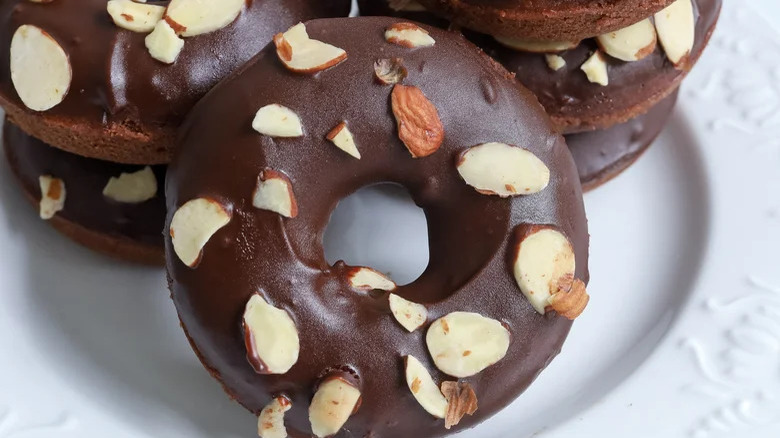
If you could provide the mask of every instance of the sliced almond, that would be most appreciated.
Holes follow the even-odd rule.
[[[184,46],[184,41],[179,37],[171,26],[166,21],[162,20],[157,22],[153,30],[145,39],[145,44],[150,54],[154,59],[167,64],[171,64],[175,62]]]
[[[608,70],[606,62],[603,55],[600,51],[596,51],[592,55],[586,62],[582,64],[581,69],[586,75],[589,81],[606,87],[609,83]]]
[[[19,97],[28,108],[34,111],[46,111],[61,103],[69,91],[72,80],[72,70],[68,55],[59,44],[45,31],[33,25],[22,25],[15,32],[10,43],[10,67],[11,79]]]
[[[281,172],[271,169],[266,169],[259,174],[256,187],[253,194],[253,206],[258,209],[271,211],[288,218],[295,218],[298,214],[298,209],[296,200],[290,179]]]
[[[581,280],[570,277],[565,277],[559,280],[557,290],[549,299],[550,309],[554,310],[560,315],[568,319],[573,320],[580,316],[588,305],[590,298],[586,291],[586,286]]]
[[[391,291],[397,288],[396,284],[385,275],[373,269],[365,267],[352,268],[348,274],[348,280],[353,288],[360,290],[378,290]]]
[[[63,180],[47,175],[39,176],[39,182],[41,193],[41,199],[39,203],[39,214],[41,219],[48,220],[52,218],[60,211],[64,209],[66,194],[66,189]]]
[[[389,305],[392,313],[395,318],[408,332],[412,332],[419,328],[426,322],[428,313],[426,307],[423,305],[411,302],[395,294],[389,294]]]
[[[447,381],[442,383],[441,390],[447,400],[447,410],[445,418],[445,429],[449,430],[460,422],[465,415],[472,415],[477,411],[478,407],[477,397],[471,385],[467,383]]]
[[[111,177],[103,191],[104,196],[118,202],[125,203],[141,203],[154,198],[157,196],[158,184],[156,177],[150,166],[146,166],[145,168],[139,171],[131,173],[121,173],[119,177]]]
[[[578,41],[532,41],[508,37],[494,36],[494,39],[506,47],[520,51],[534,53],[557,53],[575,48],[581,43]]]
[[[286,311],[272,306],[259,294],[254,294],[246,305],[243,317],[243,324],[245,343],[247,351],[247,358],[257,373],[262,374],[286,374],[298,360],[300,349],[300,344],[298,332],[295,323]]]
[[[154,30],[155,26],[163,17],[165,13],[165,7],[160,5],[153,5],[144,3],[140,3],[130,0],[109,0],[107,4],[107,11],[116,25],[124,29],[141,33],[148,33]]]
[[[550,172],[547,166],[531,152],[523,148],[502,143],[493,142],[472,147],[468,149],[461,155],[457,165],[457,170],[466,183],[476,189],[479,193],[504,197],[537,193],[546,188],[550,180]]]
[[[598,36],[596,39],[599,46],[604,52],[613,57],[627,62],[636,61],[644,58],[650,54],[655,50],[657,39],[655,29],[650,19],[646,19],[639,22],[619,30]]]
[[[444,129],[435,106],[418,87],[396,84],[391,94],[391,102],[392,110],[396,119],[399,137],[414,158],[426,157],[437,151],[442,145],[444,138]]]
[[[355,158],[360,159],[361,157],[360,153],[355,143],[354,137],[348,128],[346,122],[342,122],[330,131],[326,137],[331,142],[340,149]]]
[[[407,385],[415,399],[423,408],[427,412],[437,418],[445,418],[447,410],[447,401],[432,378],[428,370],[424,367],[420,361],[413,356],[409,355],[405,357],[405,377]]]
[[[271,104],[263,107],[258,110],[252,124],[253,129],[260,133],[271,137],[292,138],[303,136],[303,128],[300,119],[297,114],[287,107],[277,104]]]
[[[552,296],[558,291],[559,283],[562,279],[571,281],[574,277],[576,267],[574,250],[568,238],[559,231],[549,226],[531,225],[523,225],[518,230],[516,240],[517,241],[513,265],[515,279],[520,289],[538,313],[544,314]]]
[[[319,385],[309,408],[309,418],[313,434],[319,438],[329,437],[338,433],[355,410],[360,400],[361,396],[360,390],[341,377],[332,377]]]
[[[546,62],[549,68],[554,71],[558,71],[566,66],[566,62],[564,58],[556,54],[546,54],[545,57]]]
[[[406,22],[396,23],[385,30],[385,38],[388,42],[409,48],[432,47],[435,43],[435,39],[431,37],[428,31],[415,24]]]
[[[170,0],[165,15],[165,19],[181,36],[188,37],[209,33],[226,27],[236,19],[243,9],[246,0]]]
[[[342,49],[323,42],[310,38],[303,23],[299,23],[283,33],[277,34],[274,38],[278,57],[289,70],[300,73],[315,73],[335,66],[347,59],[347,53]]]
[[[669,6],[654,15],[655,26],[658,34],[658,37],[668,59],[678,68],[686,68],[695,40],[695,19],[692,0],[677,0]]]
[[[291,402],[287,397],[279,396],[267,405],[262,410],[258,418],[258,436],[261,438],[287,438],[288,434],[284,422],[284,414],[292,408]]]
[[[453,312],[437,320],[429,327],[426,337],[427,346],[433,360],[438,369],[449,375],[460,378],[472,376],[501,360],[506,355],[510,340],[510,333],[500,322],[476,313],[464,312]]]
[[[401,58],[392,58],[388,59],[383,59],[377,60],[374,64],[375,76],[378,82],[384,85],[391,85],[402,82],[407,77],[408,73],[407,69],[405,67]]]
[[[202,258],[203,248],[214,234],[229,223],[232,218],[232,213],[215,200],[207,198],[198,198],[187,202],[178,209],[173,216],[169,230],[174,251],[181,261],[186,265],[192,268],[196,268]]]

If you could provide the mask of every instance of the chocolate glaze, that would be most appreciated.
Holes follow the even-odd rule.
[[[256,414],[276,395],[285,394],[293,403],[284,420],[295,436],[309,436],[308,407],[319,380],[335,371],[347,372],[358,380],[363,404],[337,436],[422,437],[446,435],[443,423],[424,412],[403,382],[403,355],[412,354],[422,361],[439,383],[447,378],[432,365],[424,340],[427,325],[409,335],[391,316],[386,295],[356,292],[348,286],[346,265],[329,265],[324,257],[322,234],[338,201],[364,186],[386,182],[402,184],[425,212],[429,227],[430,265],[418,280],[395,291],[402,297],[428,305],[429,323],[452,311],[473,311],[504,322],[513,334],[507,357],[468,380],[479,398],[479,410],[452,431],[476,425],[514,400],[559,352],[572,323],[552,312],[542,317],[534,311],[517,286],[511,272],[512,231],[522,223],[557,225],[571,240],[577,256],[577,277],[588,281],[588,232],[576,169],[562,137],[555,132],[534,95],[514,82],[509,74],[459,35],[428,27],[437,45],[413,50],[385,42],[384,30],[398,19],[373,17],[311,21],[307,26],[310,36],[345,49],[350,57],[342,64],[313,76],[290,73],[278,60],[274,47],[268,47],[239,72],[214,89],[196,107],[182,127],[180,147],[169,171],[167,182],[168,224],[177,208],[193,198],[210,197],[232,210],[232,221],[209,239],[198,268],[186,267],[173,252],[170,239],[165,238],[172,295],[184,327],[205,366],[222,382],[230,395]],[[454,166],[463,149],[492,140],[526,146],[551,168],[551,185],[537,195],[504,199],[479,194],[461,180]],[[413,159],[399,139],[390,106],[390,87],[375,82],[373,64],[378,58],[402,57],[410,75],[403,83],[419,87],[437,108],[446,133],[442,148],[427,158]],[[241,319],[247,300],[258,291],[271,303],[290,312],[301,336],[301,352],[297,364],[285,375],[258,375],[246,358]],[[285,173],[292,182],[300,213],[294,220],[253,208],[250,201],[259,173],[268,166]],[[300,115],[306,135],[297,139],[271,139],[252,130],[251,123],[259,107],[274,103],[285,105]],[[364,158],[355,160],[325,139],[326,134],[344,119],[347,123]]]
[[[564,132],[571,133],[602,129],[628,120],[647,111],[678,86],[687,72],[676,69],[668,60],[660,44],[652,54],[640,61],[626,62],[605,55],[609,68],[609,85],[605,87],[590,82],[580,68],[597,46],[594,40],[583,41],[578,47],[560,54],[566,61],[566,66],[556,72],[548,67],[544,55],[518,51],[499,44],[492,36],[466,31],[467,37],[504,65],[510,71],[516,73],[518,79],[535,93],[558,127]],[[693,66],[705,48],[717,21],[722,4],[722,0],[695,0],[697,19],[695,43],[689,66]],[[384,15],[397,16],[420,21],[444,28],[450,26],[431,13],[423,12],[394,11],[387,6],[387,0],[359,0],[361,15]]]
[[[567,143],[576,163],[583,188],[587,191],[595,188],[613,178],[628,167],[645,152],[661,132],[669,118],[676,103],[678,94],[676,91],[654,107],[647,113],[629,121],[606,129],[583,133],[569,135],[565,136]]]
[[[595,40],[585,40],[576,48],[560,54],[566,61],[566,66],[557,71],[551,70],[547,64],[544,55],[522,52],[502,46],[490,36],[469,33],[468,37],[512,72],[516,73],[517,79],[534,92],[555,122],[567,132],[577,132],[607,127],[627,120],[648,110],[651,106],[676,88],[688,72],[677,69],[668,61],[660,43],[652,54],[641,60],[633,62],[624,62],[606,55],[609,73],[609,86],[590,83],[580,67],[597,48]],[[693,66],[704,50],[717,21],[722,4],[722,0],[695,0],[696,10],[696,37],[689,65]]]
[[[58,213],[60,217],[92,231],[114,237],[127,238],[140,243],[163,247],[162,231],[165,215],[164,184],[166,166],[154,166],[153,170],[158,179],[158,192],[156,197],[145,202],[136,204],[120,203],[103,196],[102,191],[111,177],[117,177],[123,172],[128,173],[142,170],[143,166],[124,165],[81,157],[51,147],[28,135],[11,123],[4,123],[4,145],[9,163],[20,181],[25,192],[40,200],[39,176],[50,175],[63,180],[67,191],[64,209]]]
[[[233,23],[218,31],[186,39],[184,49],[174,64],[168,65],[153,60],[144,44],[145,34],[122,29],[114,24],[106,11],[107,0],[59,0],[49,3],[36,3],[26,0],[8,0],[0,3],[0,97],[24,108],[11,83],[8,54],[11,38],[21,24],[33,24],[48,32],[63,48],[69,56],[73,72],[72,86],[64,101],[44,114],[72,119],[75,123],[86,124],[96,129],[103,129],[114,123],[133,126],[141,131],[150,126],[176,128],[193,104],[220,80],[250,59],[271,40],[273,34],[298,22],[312,18],[347,15],[350,8],[349,0],[333,0],[325,2],[305,0],[248,0],[246,8]],[[167,1],[149,1],[155,4],[167,4]]]

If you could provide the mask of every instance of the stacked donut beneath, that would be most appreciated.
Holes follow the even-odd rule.
[[[162,264],[164,203],[162,197],[164,166],[171,158],[177,129],[193,105],[221,80],[245,63],[271,41],[274,34],[306,19],[349,15],[351,1],[314,2],[306,0],[151,0],[143,3],[130,0],[62,0],[50,1],[10,0],[0,3],[0,104],[7,114],[5,154],[26,195],[38,204],[41,217],[72,239],[91,248],[127,261]]]
[[[704,51],[717,21],[722,0],[667,0],[649,1],[621,0],[602,2],[541,0],[533,2],[514,0],[500,1],[476,0],[359,0],[361,15],[393,15],[453,29],[458,28],[472,41],[516,75],[517,80],[534,92],[558,128],[577,149],[574,153],[586,190],[612,178],[629,165],[652,141],[661,130],[674,104],[673,94]],[[627,136],[627,126],[642,133]],[[606,140],[617,143],[605,147],[597,144]],[[578,135],[593,130],[600,134]],[[625,157],[628,150],[633,159]]]

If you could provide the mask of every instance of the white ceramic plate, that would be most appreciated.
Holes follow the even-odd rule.
[[[575,326],[562,354],[515,404],[477,428],[458,435],[468,438],[519,437],[695,437],[780,437],[780,119],[780,31],[780,7],[775,0],[726,1],[721,24],[708,52],[684,87],[680,104],[662,138],[637,164],[613,182],[586,196],[592,236],[592,304]],[[229,401],[198,363],[182,335],[160,271],[116,264],[73,245],[39,220],[17,190],[6,166],[0,169],[0,438],[75,437],[251,437],[255,431],[255,418]],[[397,280],[413,280],[426,262],[424,217],[394,190],[367,190],[343,203],[328,233],[328,252],[391,272]],[[374,242],[373,248],[354,243],[367,240]],[[372,213],[351,219],[355,210]]]

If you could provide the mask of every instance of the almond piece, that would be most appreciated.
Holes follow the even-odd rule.
[[[342,122],[327,134],[326,138],[330,141],[337,147],[357,159],[361,159],[361,155],[355,143],[354,138],[347,126],[346,122]]]
[[[41,219],[46,220],[52,219],[58,212],[63,210],[65,205],[66,193],[65,185],[63,180],[47,175],[39,176],[39,184],[41,192],[41,199],[39,203],[39,214]]]
[[[476,189],[479,193],[504,197],[520,195],[526,195],[540,192],[548,186],[550,178],[550,172],[547,166],[531,152],[523,148],[506,144],[493,142],[471,147],[462,153],[457,165],[457,170],[466,183]]]
[[[303,128],[300,119],[297,114],[287,107],[277,104],[271,104],[263,107],[258,110],[252,124],[253,129],[260,133],[271,137],[294,138],[303,136]]]
[[[256,372],[260,374],[286,374],[298,360],[300,349],[299,335],[295,323],[286,311],[272,306],[259,294],[253,294],[246,305],[243,317],[243,328],[248,360]]]
[[[34,25],[22,25],[15,32],[10,43],[10,66],[11,80],[20,99],[28,108],[34,111],[46,111],[61,103],[69,92],[72,80],[72,71],[68,56],[61,46],[47,33]]]
[[[677,0],[669,6],[654,15],[655,26],[658,34],[658,38],[665,52],[667,57],[677,68],[682,69],[688,68],[689,57],[694,45],[695,37],[695,21],[692,0]]]
[[[531,41],[508,37],[494,36],[495,40],[506,47],[520,51],[532,53],[557,53],[575,48],[581,43],[578,41]]]
[[[274,38],[278,57],[289,70],[299,73],[309,74],[319,72],[335,66],[347,59],[347,53],[342,49],[323,42],[310,38],[303,23],[299,23],[283,33],[277,34]]]
[[[428,31],[415,24],[406,22],[396,23],[385,30],[385,38],[388,42],[409,48],[430,47],[435,45],[435,40],[430,36]]]
[[[152,5],[144,3],[140,3],[130,0],[109,0],[107,4],[107,11],[116,25],[124,29],[141,33],[148,33],[153,31],[156,25],[163,17],[165,13],[165,7],[158,5]]]
[[[119,177],[111,177],[102,192],[104,196],[120,203],[141,203],[157,197],[158,185],[157,179],[150,166],[146,166],[145,168],[139,171],[131,173],[121,173]]]
[[[405,357],[405,377],[407,385],[414,397],[426,412],[437,418],[445,418],[447,410],[447,401],[433,380],[428,370],[424,367],[420,361],[413,356],[409,355]]]
[[[216,201],[208,198],[198,198],[189,201],[180,207],[175,213],[172,219],[169,231],[174,251],[181,261],[186,265],[192,268],[197,267],[202,258],[203,248],[213,235],[231,221],[233,213]]]
[[[383,59],[377,60],[374,64],[375,76],[378,82],[384,85],[391,85],[402,82],[407,77],[408,73],[407,69],[405,67],[401,58],[393,58],[389,59]]]
[[[258,436],[261,438],[287,438],[288,436],[286,428],[284,424],[284,414],[292,408],[291,402],[287,397],[279,396],[263,408],[258,418]]]
[[[313,434],[319,438],[329,437],[338,433],[352,414],[359,403],[361,396],[360,390],[341,377],[331,377],[319,385],[309,408],[309,418]]]
[[[165,13],[165,19],[181,36],[190,37],[208,33],[224,28],[233,22],[242,11],[246,0],[171,0]]]
[[[566,62],[564,58],[556,54],[546,54],[545,57],[546,62],[549,68],[554,71],[558,71],[566,66]]]
[[[513,265],[515,279],[520,289],[538,313],[544,314],[552,299],[559,302],[559,308],[569,305],[571,301],[563,300],[574,298],[579,302],[579,290],[574,291],[577,295],[568,296],[564,295],[554,299],[555,294],[562,293],[567,294],[572,290],[576,266],[574,250],[568,238],[555,228],[543,225],[522,225],[517,229]]]
[[[627,27],[613,32],[598,36],[596,40],[600,48],[607,54],[618,59],[629,62],[640,60],[651,54],[655,49],[657,41],[656,32],[653,24],[650,19],[646,19]]]
[[[184,41],[179,37],[171,26],[166,21],[162,20],[157,22],[153,30],[145,39],[145,44],[151,56],[162,63],[171,64],[175,62],[184,46]]]
[[[397,124],[399,137],[414,158],[426,157],[437,151],[441,146],[444,140],[444,129],[435,106],[427,98],[418,87],[396,84],[393,89],[391,96],[391,105]]]
[[[397,288],[396,284],[385,275],[373,269],[365,267],[359,267],[357,268],[352,268],[347,274],[349,283],[354,289],[367,291],[376,290],[392,291]]]
[[[445,418],[445,429],[449,430],[460,422],[465,415],[472,415],[478,410],[478,404],[476,395],[470,384],[458,382],[446,381],[441,384],[441,391],[447,400],[447,410]]]
[[[437,320],[430,326],[426,335],[426,341],[429,352],[437,368],[443,372],[454,377],[463,378],[475,375],[502,359],[506,354],[510,341],[510,333],[500,322],[476,313],[466,312],[453,312]]]
[[[258,209],[271,211],[288,218],[295,218],[298,214],[298,208],[291,181],[287,176],[280,172],[272,169],[267,168],[258,175],[257,184],[253,194],[253,206]]]
[[[608,69],[602,53],[599,51],[595,51],[592,55],[581,67],[581,69],[586,75],[589,81],[606,87],[609,84]]]
[[[580,280],[572,277],[565,277],[559,280],[557,290],[549,299],[550,304],[549,308],[555,311],[560,315],[568,319],[573,320],[580,316],[584,311],[588,304],[590,298],[586,291],[586,285]]]
[[[402,327],[404,327],[408,332],[412,332],[419,328],[426,322],[428,313],[426,307],[423,305],[411,302],[395,294],[389,294],[389,304],[392,314]]]

